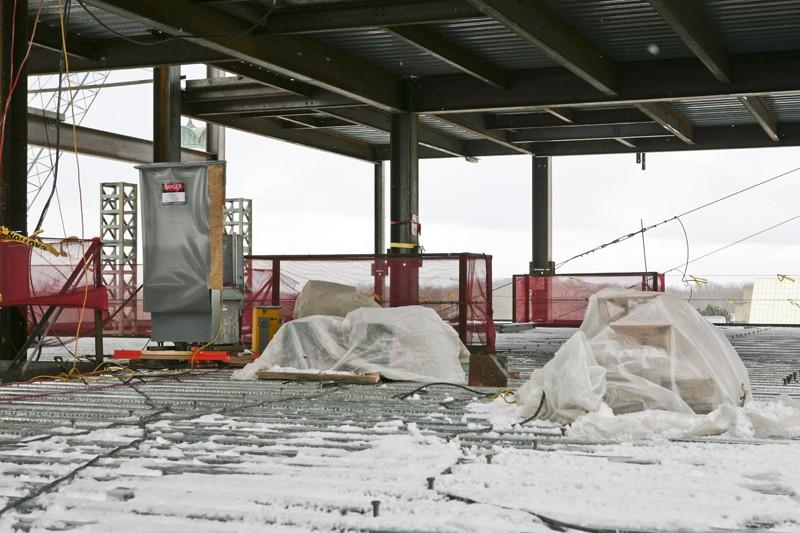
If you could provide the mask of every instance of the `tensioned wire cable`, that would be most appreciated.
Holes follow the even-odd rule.
[[[555,266],[556,270],[571,261],[620,243],[670,222],[678,220],[682,217],[686,216],[761,186],[774,181],[798,171],[800,167],[797,167],[766,179],[713,200],[700,205],[657,223],[642,228],[630,233],[624,235],[586,251],[571,257],[559,263]]]

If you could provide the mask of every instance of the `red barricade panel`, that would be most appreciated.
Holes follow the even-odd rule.
[[[664,292],[664,274],[654,273],[621,273],[607,274],[600,273],[596,274],[522,275],[514,276],[513,322],[531,322],[541,325],[564,326],[579,326],[583,320],[589,297],[607,287],[616,287],[636,290]]]

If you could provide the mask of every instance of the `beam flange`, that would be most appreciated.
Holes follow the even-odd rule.
[[[525,147],[514,144],[508,140],[507,132],[501,131],[493,131],[489,130],[482,115],[473,115],[459,114],[457,115],[436,115],[436,119],[449,123],[473,133],[491,142],[509,149],[514,153],[531,154],[533,153]]]
[[[90,128],[83,126],[76,126],[78,149],[80,154],[133,163],[153,163],[153,145],[152,141]],[[55,139],[60,137],[60,149],[64,151],[73,151],[72,124],[58,121],[48,116],[43,117],[41,112],[28,112],[28,142],[33,145],[55,148]],[[201,151],[182,149],[182,161],[204,161],[208,159],[208,154]],[[59,135],[57,129],[61,130]]]
[[[758,96],[743,96],[738,99],[750,112],[764,131],[772,140],[776,142],[780,141],[780,137],[778,131],[778,124],[777,119],[763,98]]]
[[[637,103],[635,107],[641,111],[664,128],[664,129],[677,137],[687,144],[693,144],[693,125],[684,117],[667,104],[658,102]]]
[[[93,60],[98,60],[101,58],[97,43],[72,32],[67,32],[65,40],[67,44],[67,53],[71,56],[78,58]],[[42,23],[38,23],[33,44],[36,47],[56,52],[60,54],[62,47],[62,38],[60,29]]]
[[[369,144],[359,141],[326,133],[325,130],[299,130],[285,129],[279,120],[271,118],[258,118],[216,115],[212,117],[193,116],[190,110],[184,109],[184,114],[193,118],[209,121],[221,126],[276,139],[299,145],[317,149],[366,161],[375,161],[376,157],[373,149]]]
[[[470,4],[504,25],[543,51],[554,60],[581,78],[606,95],[617,95],[617,79],[614,65],[605,55],[567,23],[554,15],[537,0],[467,0]]]
[[[386,132],[391,132],[391,117],[378,111],[362,107],[360,108],[345,108],[322,110],[328,115]],[[462,141],[418,124],[417,129],[417,138],[420,145],[440,151],[451,156],[464,157],[469,155]]]
[[[649,118],[636,108],[619,108],[621,109],[583,110],[571,110],[569,114],[572,124],[580,125],[601,124],[618,124],[640,122]],[[488,129],[522,129],[564,125],[564,121],[547,112],[537,112],[535,113],[519,113],[504,115],[489,114],[486,118]]]
[[[659,124],[652,122],[641,122],[636,123],[605,125],[576,125],[533,128],[507,134],[511,142],[520,143],[597,140],[637,138],[668,137],[672,135]]]
[[[340,4],[313,8],[286,9],[275,12],[266,20],[263,32],[273,34],[286,34],[309,33],[322,31],[419,24],[427,24],[445,22],[454,22],[486,17],[482,12],[466,4],[461,0],[427,0],[411,2],[394,0],[364,5],[349,6]]]
[[[429,114],[482,111],[510,111],[543,109],[549,107],[627,106],[640,102],[663,102],[687,100],[695,101],[732,96],[770,95],[800,92],[800,77],[787,76],[785,72],[800,72],[800,51],[783,53],[736,56],[730,56],[732,83],[722,83],[712,77],[705,66],[693,58],[624,64],[619,67],[619,96],[603,95],[563,69],[540,69],[517,71],[511,87],[506,90],[501,90],[464,75],[453,75],[424,77],[414,81],[411,97],[417,112]]]
[[[442,36],[424,27],[410,25],[385,28],[391,33],[408,43],[434,56],[456,68],[480,80],[498,87],[506,87],[509,83],[509,77],[503,70],[496,67],[484,59],[442,37]]]
[[[690,2],[686,0],[649,0],[650,4],[660,15],[695,55],[719,81],[726,83],[731,82],[731,75],[725,51],[712,32],[707,26]]]
[[[249,62],[288,77],[292,77],[333,92],[388,111],[401,111],[406,107],[400,84],[390,73],[336,49],[303,37],[247,34],[251,27],[247,23],[215,9],[196,5],[187,0],[171,0],[167,2],[132,0],[88,0],[91,4],[130,19],[137,19],[148,25],[171,35],[183,36],[223,35],[227,38],[196,39],[202,46],[227,55],[231,58]]]

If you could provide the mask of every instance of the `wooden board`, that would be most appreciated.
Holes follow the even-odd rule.
[[[208,218],[210,238],[210,249],[209,288],[221,290],[223,286],[223,244],[224,222],[225,192],[225,164],[220,162],[209,165],[207,170],[208,174],[209,213]]]
[[[326,381],[330,381],[361,384],[374,384],[380,382],[380,374],[376,373],[360,374],[327,373],[291,372],[286,372],[262,370],[256,373],[258,380],[276,380],[285,381],[289,380],[296,381],[312,381],[317,382]]]

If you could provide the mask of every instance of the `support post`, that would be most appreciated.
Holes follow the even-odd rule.
[[[208,122],[206,124],[206,150],[209,155],[209,159],[218,160],[225,160],[225,128]],[[207,69],[207,75],[208,79],[215,78],[225,77],[223,71],[208,64]]]
[[[386,252],[385,241],[385,178],[385,171],[383,161],[374,162],[374,255],[382,255]]]
[[[413,254],[418,252],[419,235],[418,198],[418,166],[417,115],[413,113],[401,113],[392,115],[391,126],[391,228],[390,232],[392,253]]]
[[[13,88],[5,123],[4,141],[0,155],[0,224],[27,235],[27,75],[23,70],[17,78],[27,47],[28,30],[27,26],[28,0],[0,0],[0,101],[4,107]],[[26,340],[27,326],[22,308],[1,308],[0,313],[0,359],[13,359]],[[0,106],[0,116],[4,112]]]
[[[154,127],[153,140],[154,162],[181,162],[181,144],[180,103],[181,96],[180,87],[180,66],[158,66],[153,69],[153,123]]]
[[[392,115],[391,124],[391,174],[390,192],[391,200],[390,253],[400,255],[419,255],[419,237],[420,229],[418,213],[418,155],[417,126],[418,116],[414,113],[401,113]],[[390,301],[392,307],[419,304],[419,269],[421,265],[421,258],[393,259],[390,264]]]
[[[532,157],[532,260],[530,264],[530,274],[553,274],[555,269],[552,259],[552,193],[551,164],[550,157]]]

